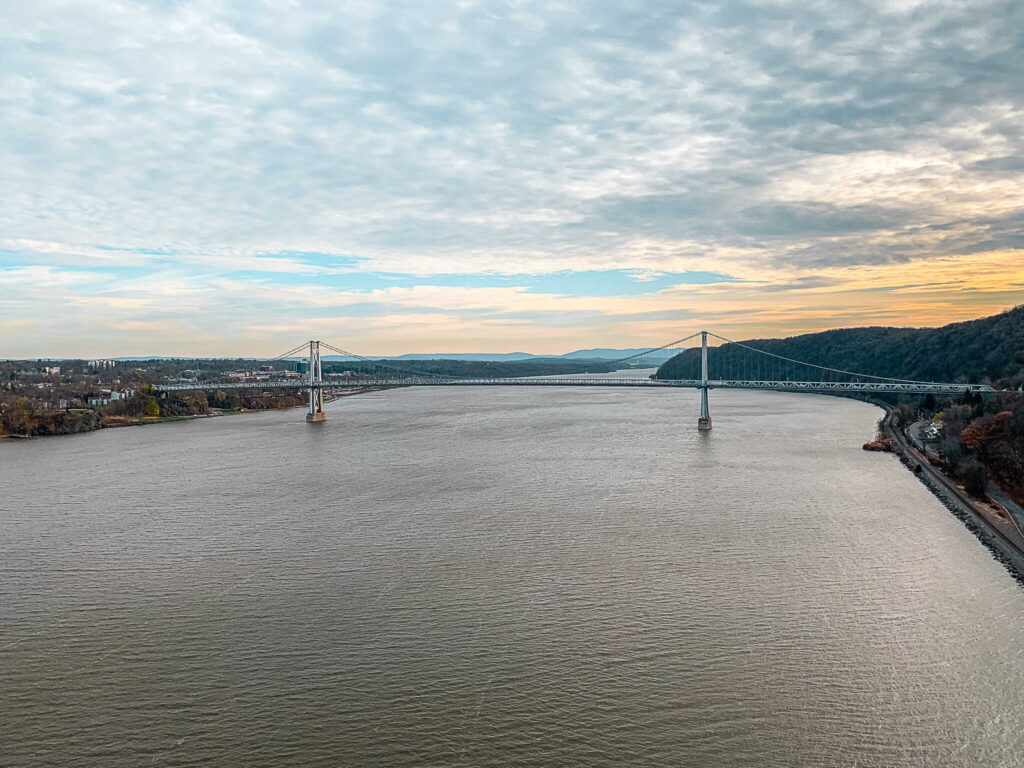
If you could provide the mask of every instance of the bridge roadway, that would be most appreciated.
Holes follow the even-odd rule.
[[[371,378],[339,377],[319,382],[287,380],[156,385],[153,390],[160,392],[187,391],[218,389],[223,390],[279,388],[296,389],[331,389],[373,386],[395,387],[414,386],[593,386],[713,389],[738,389],[825,393],[834,392],[935,394],[957,395],[966,392],[995,392],[993,388],[987,385],[921,382],[847,382],[740,380],[706,380],[694,379],[680,380],[572,376],[566,377],[553,376],[521,378],[465,378],[443,377]]]

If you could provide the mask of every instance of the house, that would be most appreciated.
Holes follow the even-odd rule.
[[[97,394],[90,394],[87,399],[88,404],[91,406],[106,406],[110,404],[111,400],[111,392],[108,390],[102,390]]]

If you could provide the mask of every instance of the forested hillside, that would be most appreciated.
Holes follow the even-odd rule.
[[[763,339],[744,342],[751,346],[774,354],[824,366],[874,375],[919,380],[986,383],[1015,388],[1024,381],[1024,305],[998,315],[936,328],[909,328],[869,327],[834,330],[779,339]],[[685,372],[694,370],[694,358],[700,350],[690,349],[666,362],[657,372],[656,378],[686,378]],[[730,359],[740,359],[740,349],[726,344],[713,352],[711,378],[722,376],[713,370],[716,363],[723,369],[728,368]]]

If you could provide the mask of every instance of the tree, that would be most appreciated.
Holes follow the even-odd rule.
[[[984,467],[974,456],[969,456],[961,460],[957,468],[957,473],[959,477],[964,484],[966,490],[972,495],[980,498],[985,496],[985,491],[987,484],[987,474]]]
[[[945,460],[950,467],[954,467],[960,461],[963,454],[963,447],[958,437],[944,436],[939,443],[939,453]]]
[[[18,396],[5,403],[0,414],[0,424],[6,433],[11,434],[27,435],[33,431],[34,423],[30,402],[26,397]]]
[[[959,439],[963,431],[972,419],[970,406],[954,405],[945,409],[942,413],[942,418],[943,424],[942,435]]]
[[[160,414],[166,416],[188,416],[208,413],[208,400],[205,392],[196,390],[166,393],[159,402]]]
[[[916,410],[911,403],[901,403],[896,413],[899,426],[903,427],[907,427],[916,420]]]

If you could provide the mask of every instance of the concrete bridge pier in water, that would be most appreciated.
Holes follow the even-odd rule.
[[[701,359],[702,371],[701,404],[701,412],[698,421],[698,429],[701,431],[710,431],[712,428],[712,422],[709,411],[708,394],[708,356],[707,331],[702,331],[702,355]]]
[[[309,395],[309,409],[306,415],[306,423],[320,423],[326,421],[326,414],[323,407],[324,403],[322,384],[322,370],[320,356],[320,341],[309,341],[309,374],[310,378]]]

